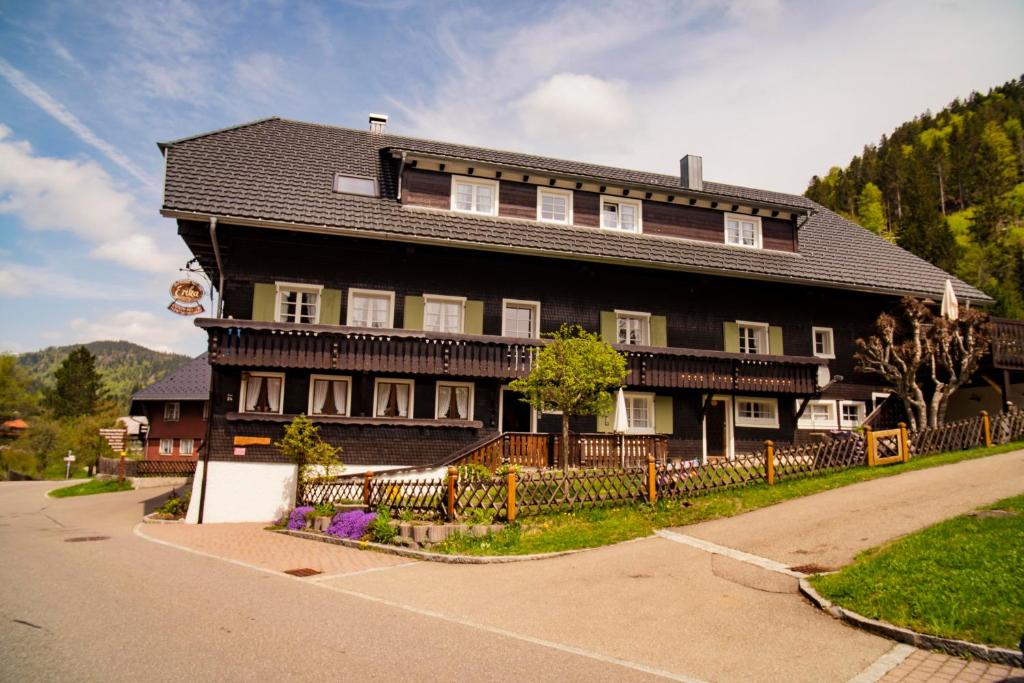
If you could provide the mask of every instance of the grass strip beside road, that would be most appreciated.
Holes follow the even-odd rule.
[[[56,489],[50,491],[49,495],[56,498],[61,498],[132,490],[133,487],[129,481],[119,481],[115,479],[102,480],[94,479],[89,481],[69,486]]]
[[[861,482],[997,454],[1024,448],[1024,441],[987,448],[979,448],[916,458],[909,462],[881,467],[856,467],[827,474],[779,482],[773,488],[761,483],[678,500],[659,501],[655,506],[642,505],[608,507],[527,517],[500,532],[480,538],[456,536],[439,545],[437,549],[442,553],[480,555],[511,555],[554,552],[575,549],[597,547],[646,536],[661,528],[686,525],[740,514],[777,503]]]
[[[1016,649],[1024,633],[1024,494],[984,507],[981,512],[954,518],[861,554],[854,563],[835,574],[812,578],[812,583],[820,593],[835,603],[862,615],[933,635]]]

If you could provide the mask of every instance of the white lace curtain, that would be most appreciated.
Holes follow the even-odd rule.
[[[338,415],[346,415],[347,413],[346,399],[347,389],[347,382],[343,381],[335,381],[331,382],[335,407]]]
[[[280,410],[281,387],[282,379],[278,377],[270,377],[265,378],[267,386],[267,398],[269,406],[269,412],[276,413]]]
[[[245,403],[244,409],[248,412],[255,412],[263,381],[263,377],[259,376],[250,375],[247,381]]]
[[[468,419],[469,397],[469,388],[461,386],[440,385],[438,389],[438,406],[437,415],[441,418]],[[451,410],[452,406],[453,394],[455,403],[455,414],[453,415]]]
[[[324,380],[316,380],[314,384],[313,409],[314,414],[322,414],[325,406],[328,393],[328,382]]]
[[[409,385],[403,384],[399,384],[394,386],[397,393],[397,411],[399,417],[408,417],[409,389],[410,389]]]

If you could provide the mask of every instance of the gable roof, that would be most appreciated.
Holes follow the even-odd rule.
[[[205,352],[199,356],[186,362],[155,383],[135,393],[132,397],[132,402],[152,400],[208,400],[210,392],[211,369]]]
[[[802,196],[704,181],[704,193],[737,200],[796,208],[810,213],[799,229],[799,253],[749,249],[717,243],[658,236],[628,234],[503,217],[476,216],[404,206],[397,200],[397,163],[390,158],[392,150],[406,150],[588,178],[682,191],[678,177],[524,154],[274,118],[269,118],[160,145],[167,155],[163,215],[182,218],[216,216],[223,223],[295,227],[359,236],[600,261],[817,285],[898,295],[941,297],[947,277],[952,280],[957,297],[985,305],[993,300],[977,289]],[[333,192],[335,173],[378,177],[382,196],[364,197]]]

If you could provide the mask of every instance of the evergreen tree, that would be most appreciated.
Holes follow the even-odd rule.
[[[95,367],[95,357],[84,346],[80,346],[69,354],[54,374],[56,385],[46,393],[46,404],[56,418],[76,417],[94,413],[103,397],[101,389],[101,378]]]

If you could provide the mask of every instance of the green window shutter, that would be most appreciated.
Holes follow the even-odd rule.
[[[674,430],[673,427],[673,400],[671,396],[655,396],[655,432],[659,434],[672,434]]]
[[[411,330],[422,330],[424,317],[424,300],[422,296],[406,296],[404,306],[404,319],[403,328]]]
[[[617,343],[617,320],[614,311],[600,311],[600,336],[603,341],[612,344]]]
[[[465,303],[464,316],[464,331],[466,334],[483,335],[483,313],[484,305],[482,301],[476,300],[467,300]]]
[[[272,283],[255,283],[254,288],[252,310],[252,320],[257,321],[272,322],[276,320],[275,310],[276,298],[276,285]]]
[[[737,353],[739,352],[739,339],[738,324],[735,322],[724,322],[724,349],[726,352]]]
[[[781,327],[777,326],[770,326],[768,331],[769,341],[769,346],[768,353],[772,355],[784,355],[783,336],[783,331]]]
[[[650,318],[650,340],[651,346],[658,347],[667,347],[667,320],[665,316],[656,316],[652,315]]]
[[[324,288],[321,293],[321,301],[319,317],[319,323],[327,325],[336,325],[340,324],[341,307],[341,291],[337,289],[330,289]]]

